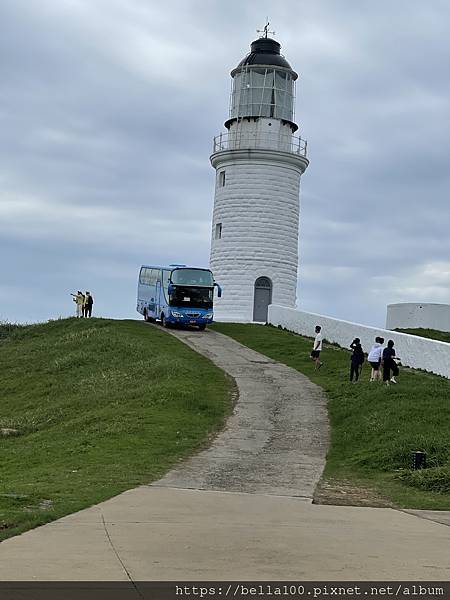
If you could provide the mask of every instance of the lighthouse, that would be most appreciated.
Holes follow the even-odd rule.
[[[222,297],[215,302],[215,318],[220,321],[249,322],[266,322],[268,305],[272,303],[290,307],[295,307],[297,289],[300,179],[309,162],[306,156],[306,143],[296,134],[298,127],[295,121],[295,88],[298,75],[280,52],[281,46],[277,41],[268,37],[268,24],[263,36],[251,43],[251,50],[231,73],[232,81],[229,116],[225,123],[225,131],[214,137],[211,163],[216,172],[210,262],[210,266],[223,291]]]

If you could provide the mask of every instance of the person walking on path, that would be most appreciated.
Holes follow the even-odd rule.
[[[353,378],[355,378],[355,383],[358,381],[361,369],[364,362],[364,353],[359,338],[355,338],[350,345],[350,347],[353,351],[351,358],[350,375],[350,382],[353,382]]]
[[[321,326],[316,325],[315,330],[316,335],[314,340],[313,349],[310,355],[311,359],[315,362],[315,370],[318,370],[324,364],[320,360],[320,355],[322,348],[322,341]]]
[[[78,290],[77,294],[70,294],[73,296],[73,300],[76,304],[76,317],[79,318],[83,317],[84,307],[85,298],[82,292]]]
[[[368,357],[368,361],[372,368],[370,380],[371,381],[381,380],[381,373],[380,369],[382,357],[384,338],[380,337],[376,337],[375,342],[370,351]]]
[[[396,384],[397,382],[395,378],[399,373],[399,369],[395,360],[396,354],[394,348],[394,341],[389,339],[387,346],[383,351],[382,357],[383,367],[383,382],[388,386],[390,382]],[[392,377],[390,376],[391,371],[392,369]]]
[[[91,317],[92,315],[93,298],[90,292],[86,291],[84,307],[84,316],[87,318]]]

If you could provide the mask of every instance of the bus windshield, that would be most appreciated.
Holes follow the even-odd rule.
[[[211,271],[203,269],[176,269],[172,271],[171,280],[174,285],[196,286],[205,287],[213,287],[214,285],[213,276]]]
[[[169,305],[173,307],[200,308],[211,309],[213,305],[213,288],[197,287],[188,288],[180,286],[174,288],[172,295],[170,297]]]

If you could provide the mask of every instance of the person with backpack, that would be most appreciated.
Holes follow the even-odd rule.
[[[350,345],[350,347],[353,351],[351,356],[350,377],[350,382],[353,382],[353,378],[355,378],[354,382],[356,383],[358,381],[361,369],[365,359],[364,354],[361,343],[359,338],[355,338]]]

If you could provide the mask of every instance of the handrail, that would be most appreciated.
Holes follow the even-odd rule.
[[[235,132],[223,132],[213,138],[213,153],[230,150],[253,149],[266,149],[282,151],[307,157],[307,141],[298,136],[265,132],[260,132],[253,134],[243,131]]]

